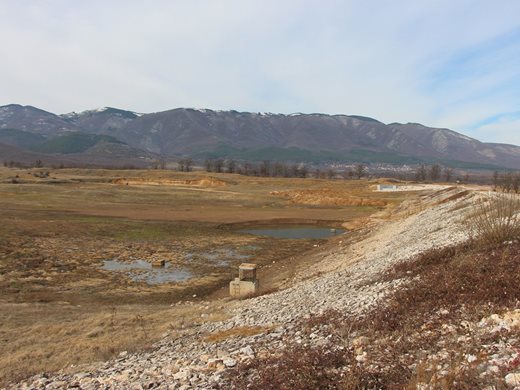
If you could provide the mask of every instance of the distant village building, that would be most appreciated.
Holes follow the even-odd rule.
[[[384,184],[380,184],[376,186],[376,190],[379,191],[395,191],[398,189],[397,185],[390,185]]]

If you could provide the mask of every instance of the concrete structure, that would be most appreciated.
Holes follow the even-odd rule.
[[[242,263],[239,267],[239,277],[230,282],[229,289],[230,287],[230,296],[235,298],[251,295],[258,293],[259,289],[259,282],[256,276],[256,272],[257,268],[256,264],[248,263]]]
[[[398,189],[397,185],[393,185],[379,184],[376,189],[378,191],[395,191]]]
[[[152,263],[152,267],[156,268],[160,268],[165,267],[165,260],[153,260]]]

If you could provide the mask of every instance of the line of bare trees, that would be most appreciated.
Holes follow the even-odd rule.
[[[31,164],[19,162],[11,160],[7,161],[6,159],[3,163],[4,167],[15,168],[32,168],[30,167],[40,168],[44,166],[43,161],[38,159],[33,163]]]
[[[250,176],[268,177],[305,178],[309,177],[333,179],[338,176],[338,172],[331,167],[324,169],[317,168],[311,171],[309,167],[303,163],[295,164],[297,163],[289,164],[284,162],[265,160],[259,163],[247,162],[240,163],[232,159],[206,159],[204,163],[204,168],[207,172],[222,173],[235,173]],[[346,179],[361,178],[367,174],[367,167],[362,164],[356,164],[353,168],[343,172],[341,176]]]
[[[177,170],[183,172],[191,172],[193,168],[193,162],[192,158],[182,158],[184,159],[180,159],[177,163]],[[152,169],[159,169],[163,170],[168,168],[168,162],[164,159],[161,159],[154,161],[151,166]]]
[[[418,167],[416,171],[415,176],[416,181],[423,182],[429,180],[434,182],[442,180],[449,182],[452,181],[454,172],[452,167],[443,167],[439,164],[435,164],[428,166],[423,164]]]
[[[496,170],[493,174],[493,186],[495,191],[499,191],[509,193],[520,193],[520,172],[505,172],[501,174]]]
[[[132,164],[127,163],[118,165],[112,164],[99,164],[83,163],[79,162],[75,163],[71,162],[49,163],[46,163],[41,160],[37,160],[32,163],[29,163],[11,160],[5,160],[3,163],[4,167],[11,168],[25,169],[36,168],[68,169],[74,168],[75,169],[98,169],[117,170],[119,169],[126,170],[143,169],[143,166],[139,166]]]
[[[206,159],[204,163],[204,168],[207,172],[224,173],[235,173],[248,176],[271,177],[295,177],[304,178],[309,176],[309,168],[304,164],[288,164],[281,162],[273,162],[269,160],[265,160],[259,163],[246,162],[240,163],[232,159]]]

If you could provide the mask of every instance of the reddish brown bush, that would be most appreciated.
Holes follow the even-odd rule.
[[[336,389],[341,381],[340,370],[348,364],[347,354],[343,351],[324,348],[314,348],[297,345],[293,345],[285,349],[278,354],[265,359],[256,359],[241,365],[231,374],[231,389],[267,390],[289,390],[298,389],[302,390],[331,389]]]
[[[472,244],[465,244],[440,250],[433,250],[422,255],[413,261],[396,265],[387,278],[397,278],[419,276],[407,286],[397,291],[389,302],[385,310],[378,310],[370,316],[373,326],[379,329],[395,330],[409,324],[413,325],[426,315],[439,308],[445,308],[451,311],[456,311],[463,305],[467,311],[483,305],[490,305],[494,308],[516,304],[520,299],[520,242],[514,242],[498,247],[483,249]],[[476,318],[482,314],[478,312],[474,312]]]
[[[463,320],[478,321],[484,316],[517,307],[520,300],[520,242],[514,242],[486,248],[472,243],[427,252],[411,261],[396,265],[384,278],[388,280],[399,278],[413,278],[410,282],[387,297],[385,303],[362,318],[353,318],[336,311],[330,311],[301,323],[301,334],[305,337],[316,331],[330,335],[330,341],[335,345],[342,345],[343,349],[294,345],[272,353],[265,359],[260,358],[240,365],[228,375],[226,388],[259,390],[290,389],[393,389],[415,388],[426,383],[433,389],[458,389],[465,390],[493,385],[498,389],[503,388],[503,376],[482,379],[476,365],[465,364],[467,353],[478,355],[482,345],[498,343],[513,336],[499,332],[470,339],[462,344],[458,343],[457,337],[448,340],[441,330],[444,325],[459,326]],[[448,373],[440,378],[435,371],[428,370],[427,357],[444,349],[451,353],[444,363],[449,364]],[[355,358],[364,351],[368,359],[360,364]],[[365,339],[360,350],[355,342],[361,335]],[[515,368],[518,364],[518,359],[511,362]],[[446,309],[443,315],[439,314],[440,309]]]

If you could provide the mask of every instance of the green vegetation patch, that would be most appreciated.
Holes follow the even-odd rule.
[[[25,131],[14,129],[0,129],[0,143],[4,143],[10,145],[12,145],[24,148],[29,148],[44,142],[46,138],[40,135],[31,133]]]
[[[31,148],[34,151],[44,153],[58,153],[62,154],[79,153],[84,152],[98,143],[103,141],[111,143],[122,144],[122,142],[111,136],[79,133],[72,133],[53,138]]]
[[[195,154],[194,158],[231,158],[239,160],[254,161],[270,160],[281,161],[316,163],[333,162],[378,162],[394,164],[415,164],[423,162],[423,160],[413,157],[390,152],[379,152],[361,149],[348,151],[313,151],[292,147],[287,148],[277,147],[266,147],[254,149],[242,148],[237,148],[226,145],[220,145],[214,149],[201,152]]]
[[[257,162],[266,160],[292,162],[315,163],[329,163],[333,162],[342,163],[383,163],[395,165],[439,164],[456,168],[482,170],[492,170],[503,169],[495,165],[460,161],[456,160],[440,160],[436,158],[426,157],[422,158],[391,152],[382,152],[365,149],[356,149],[348,151],[314,151],[292,147],[287,148],[271,146],[253,149],[254,148],[238,148],[227,145],[220,145],[213,149],[194,153],[193,157],[197,159],[233,159],[241,161],[248,161]]]

